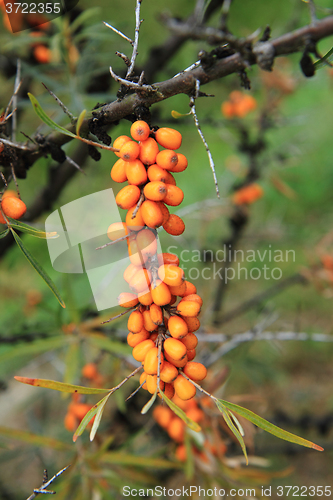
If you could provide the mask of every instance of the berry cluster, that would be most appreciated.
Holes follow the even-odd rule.
[[[230,93],[228,100],[223,102],[221,106],[221,111],[224,116],[228,119],[237,118],[243,118],[250,112],[256,109],[257,103],[254,97],[250,95],[237,90],[235,90]]]
[[[183,192],[176,185],[174,178],[170,172],[181,172],[187,167],[186,156],[173,151],[180,147],[182,138],[178,131],[167,128],[161,128],[153,132],[145,121],[136,121],[131,128],[131,135],[134,140],[126,136],[119,136],[112,145],[119,150],[119,159],[112,168],[111,177],[117,182],[128,181],[128,185],[121,190],[116,197],[117,206],[127,210],[126,223],[112,223],[108,230],[108,237],[113,241],[126,238],[128,247],[130,262],[124,273],[124,278],[132,292],[122,292],[118,298],[119,305],[132,310],[128,320],[128,332],[127,342],[133,349],[133,357],[143,364],[143,372],[140,379],[140,385],[154,395],[156,391],[159,378],[159,390],[163,391],[168,398],[172,398],[175,393],[182,401],[193,398],[197,390],[190,380],[201,381],[206,377],[207,371],[203,364],[192,361],[196,354],[197,338],[194,332],[201,326],[198,318],[203,300],[196,292],[196,287],[185,279],[184,272],[179,266],[179,259],[175,254],[157,252],[156,228],[162,226],[169,234],[178,235],[184,231],[185,226],[181,218],[170,213],[166,205],[178,206],[183,201]],[[166,149],[160,151],[159,144]]]
[[[3,214],[0,212],[0,224],[7,224],[7,222],[3,216],[4,215],[14,219],[19,219],[25,214],[26,210],[26,206],[24,202],[19,198],[16,192],[11,190],[6,190],[2,196],[1,201],[1,210]]]

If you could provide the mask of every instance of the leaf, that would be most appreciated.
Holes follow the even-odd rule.
[[[77,438],[81,435],[90,421],[98,412],[100,407],[104,408],[104,406],[110,395],[111,394],[107,394],[104,398],[97,403],[89,410],[81,421],[73,436],[73,442],[76,442]]]
[[[250,421],[258,427],[284,440],[310,448],[314,449],[318,451],[323,451],[324,449],[316,444],[295,435],[278,427],[259,416],[251,411],[247,409],[232,403],[223,400],[219,400],[220,403],[231,410],[239,415],[244,417]]]
[[[79,136],[80,130],[86,114],[86,110],[83,110],[80,114],[77,120],[76,127],[76,132],[77,136]]]
[[[225,421],[228,426],[239,442],[246,460],[246,464],[248,465],[248,458],[245,444],[242,436],[238,429],[235,425],[228,411],[223,404],[226,403],[222,400],[214,400],[217,407],[222,414]]]
[[[35,259],[26,248],[23,243],[21,239],[11,227],[11,231],[14,238],[19,247],[25,256],[37,272],[42,278],[49,287],[53,293],[56,297],[62,307],[65,308],[66,306],[62,298],[61,297],[59,292],[55,285],[51,279]]]
[[[50,118],[48,116],[44,111],[40,105],[37,99],[30,93],[28,93],[29,98],[33,106],[36,113],[42,121],[55,131],[62,133],[73,138],[74,138],[78,137],[76,135],[65,128],[61,126],[56,123]]]
[[[333,58],[333,46],[323,57],[314,63],[314,67],[317,69],[327,65],[326,63],[331,62],[332,62]]]
[[[30,444],[36,446],[48,447],[53,449],[62,451],[67,450],[72,450],[72,446],[65,443],[56,439],[38,435],[28,432],[17,429],[0,426],[0,435],[13,439],[25,442]]]
[[[7,236],[9,232],[9,228],[7,228],[7,229],[0,233],[0,239],[1,239]]]
[[[183,114],[182,114],[175,110],[172,110],[171,113],[172,117],[176,119],[178,119],[182,117],[186,116],[190,114],[190,112]]]
[[[195,422],[189,418],[187,416],[183,410],[182,410],[161,391],[160,393],[163,399],[174,413],[185,422],[187,426],[191,429],[196,432],[200,432],[201,431],[201,427]]]
[[[111,391],[110,389],[96,388],[87,387],[75,385],[70,384],[56,381],[47,379],[30,378],[26,377],[17,376],[13,377],[19,382],[38,387],[42,387],[62,392],[84,394],[99,394]]]
[[[25,343],[27,342],[18,343],[14,346],[4,352],[0,356],[0,364],[22,356],[26,357],[30,357],[39,354],[43,352],[49,351],[60,348],[64,346],[64,339],[62,335],[57,335],[59,336],[54,336],[44,339],[37,340],[33,342]],[[1,335],[0,337],[0,345],[1,343]]]
[[[113,354],[120,355],[131,355],[131,348],[123,343],[116,341],[111,340],[103,335],[90,335],[87,340],[91,344],[100,349],[103,349]]]
[[[54,239],[59,237],[59,234],[56,232],[50,232],[46,233],[46,232],[29,225],[14,219],[7,217],[8,221],[10,222],[10,226],[22,232],[27,233],[33,236],[44,239]]]
[[[156,399],[157,393],[157,389],[155,392],[149,400],[144,406],[141,411],[141,414],[146,414],[149,410],[155,401]]]
[[[93,441],[99,426],[103,413],[106,402],[107,403],[109,396],[110,398],[111,393],[109,393],[106,397],[102,399],[103,403],[101,403],[96,414],[90,434],[90,441]]]
[[[100,463],[103,462],[110,464],[123,465],[136,466],[145,468],[150,469],[180,469],[184,466],[178,462],[174,462],[167,460],[162,459],[155,457],[150,457],[138,456],[130,454],[126,454],[122,452],[109,452],[100,458]]]

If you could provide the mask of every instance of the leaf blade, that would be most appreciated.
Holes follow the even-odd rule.
[[[7,236],[8,235],[10,230],[9,229],[8,227],[7,229],[0,233],[0,239],[1,239]]]
[[[246,464],[248,465],[248,459],[246,447],[242,436],[237,427],[234,423],[230,415],[230,414],[223,404],[225,402],[222,400],[214,400],[217,407],[222,414],[223,417],[226,423],[239,442],[246,460]]]
[[[188,417],[187,416],[184,411],[180,408],[173,402],[161,391],[160,392],[162,398],[174,413],[185,422],[187,426],[191,429],[196,432],[200,432],[201,431],[201,427],[195,422]]]
[[[97,403],[89,410],[81,421],[73,436],[73,442],[76,442],[77,438],[82,434],[92,418],[98,413],[100,407],[104,408],[104,406],[110,395],[110,393],[109,393]]]
[[[74,393],[83,394],[100,394],[111,391],[109,389],[95,388],[86,387],[56,381],[48,379],[43,379],[33,378],[18,376],[14,376],[15,379],[20,382],[29,385],[46,388],[59,391],[60,392]]]
[[[111,394],[110,392],[102,401],[104,401],[98,408],[98,410],[96,414],[90,434],[90,439],[91,443],[93,441],[99,426],[104,410],[106,404]]]
[[[43,109],[36,98],[35,98],[33,94],[29,93],[28,94],[29,98],[37,115],[38,115],[41,120],[51,128],[56,131],[64,134],[70,137],[75,138],[76,138],[76,135],[65,128],[61,126],[56,123],[50,118],[48,116]]]
[[[59,237],[59,234],[56,232],[50,232],[46,233],[46,232],[29,225],[20,221],[7,217],[10,223],[11,227],[20,231],[42,239],[54,239]]]
[[[82,125],[87,111],[84,109],[80,114],[77,120],[76,127],[76,135],[79,136],[80,130]]]
[[[156,399],[157,393],[157,389],[155,392],[149,400],[144,406],[141,411],[141,414],[146,414],[149,410],[155,401]]]

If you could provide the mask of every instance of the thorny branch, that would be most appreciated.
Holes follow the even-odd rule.
[[[71,466],[69,465],[68,465],[57,473],[49,480],[45,482],[43,480],[43,483],[40,488],[36,489],[34,489],[34,493],[27,498],[27,500],[33,500],[40,494],[55,494],[55,492],[53,491],[49,491],[48,492],[47,487],[64,472]],[[47,474],[44,470],[44,480],[47,476],[45,475]]]

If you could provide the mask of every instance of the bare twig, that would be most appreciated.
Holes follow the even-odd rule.
[[[125,402],[129,401],[132,397],[134,397],[143,386],[145,383],[145,381],[134,390],[125,400]]]
[[[42,82],[42,84],[52,97],[53,97],[64,112],[70,119],[72,125],[74,125],[76,123],[77,119],[78,118],[74,116],[65,105],[49,88]]]
[[[108,23],[103,21],[103,24],[109,28],[123,38],[127,41],[133,46],[134,45],[134,41],[128,37],[123,33]]]
[[[231,4],[231,1],[233,0],[224,0],[222,6],[221,26],[222,31],[223,30],[226,30],[227,19],[228,17]]]
[[[196,87],[195,96],[190,97],[190,111],[192,115],[198,132],[205,147],[208,156],[209,162],[213,175],[217,197],[220,198],[218,183],[215,170],[215,165],[208,145],[206,141],[202,131],[200,125],[196,112],[195,104],[195,100],[199,95],[200,85],[200,81],[196,79]]]
[[[136,216],[141,205],[145,199],[145,197],[143,191],[142,192],[135,208],[132,214],[131,219],[134,219]]]
[[[132,54],[131,59],[130,65],[128,68],[126,75],[126,79],[127,79],[132,76],[136,59],[138,52],[139,33],[141,22],[142,22],[140,18],[140,12],[141,4],[142,0],[136,0],[135,17],[136,22],[135,29],[135,35]]]
[[[134,309],[137,306],[133,306],[133,307],[126,309],[127,310],[123,312],[105,321],[101,323],[102,325],[110,322],[120,317],[121,317]]]
[[[111,75],[114,79],[116,81],[128,87],[129,88],[131,88],[139,90],[145,90],[153,92],[157,92],[156,91],[153,86],[149,85],[145,85],[127,80],[117,75],[113,70],[111,66],[109,67]]]
[[[81,168],[74,160],[67,156],[66,157],[66,161],[70,164],[74,166],[74,168],[75,168],[85,175],[86,175],[86,171],[85,173]]]
[[[12,104],[13,111],[12,114],[12,139],[14,142],[16,137],[17,119],[16,111],[17,107],[17,96],[21,83],[21,63],[20,59],[17,59],[17,68],[15,80],[13,97]]]
[[[13,142],[4,138],[1,138],[1,142],[16,149],[24,150],[29,152],[32,149],[27,146],[16,142]]]
[[[115,240],[101,246],[96,248],[96,250],[99,250],[107,247],[108,246],[109,246],[124,240],[128,238],[129,238],[130,234],[125,235]]]
[[[16,176],[14,168],[14,166],[15,165],[11,164],[11,169],[12,177],[14,181],[16,188],[19,199],[20,198],[20,194],[18,185]]]
[[[55,494],[55,492],[53,491],[48,491],[47,488],[56,479],[71,466],[69,465],[68,465],[57,473],[49,480],[45,482],[45,478],[47,478],[47,472],[44,471],[43,482],[41,487],[33,490],[33,494],[28,497],[27,500],[33,500],[40,494]]]
[[[128,57],[124,54],[118,51],[116,51],[115,54],[121,58],[129,68],[130,65],[130,61]]]
[[[141,370],[143,369],[142,364],[141,364],[123,380],[116,386],[110,390],[109,395],[113,394],[115,392],[123,386],[130,378],[134,376]]]

